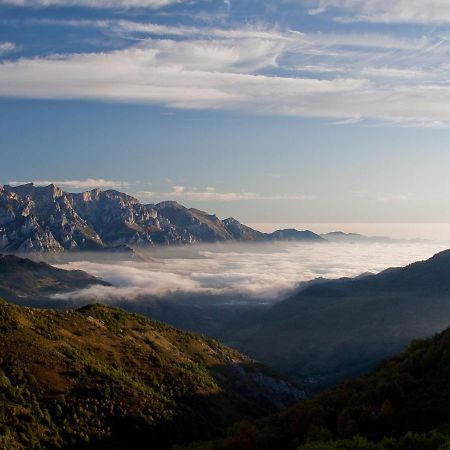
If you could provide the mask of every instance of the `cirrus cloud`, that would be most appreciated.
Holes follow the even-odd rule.
[[[367,118],[400,125],[447,126],[450,122],[450,86],[446,80],[449,67],[450,41],[443,36],[407,37],[384,35],[373,33],[351,34],[303,33],[298,31],[246,26],[241,29],[230,29],[165,26],[125,21],[76,21],[69,26],[95,26],[121,33],[145,33],[149,34],[138,38],[138,44],[120,50],[91,53],[63,54],[3,61],[0,65],[0,96],[46,99],[82,99],[98,101],[158,104],[169,108],[237,111],[250,114],[281,115],[331,119],[338,124],[350,124]],[[167,32],[176,35],[177,39],[158,38],[158,34]]]
[[[136,196],[143,198],[150,198],[159,197],[157,198],[182,199],[192,201],[211,201],[228,202],[235,201],[276,200],[297,201],[310,200],[315,198],[314,196],[301,194],[293,195],[264,195],[252,192],[219,192],[216,188],[210,187],[203,190],[199,189],[190,189],[183,186],[173,186],[172,191],[163,193],[149,192],[138,192]]]
[[[313,14],[319,14],[330,10],[337,10],[341,15],[336,16],[334,20],[347,21],[397,23],[413,22],[414,23],[446,23],[450,22],[450,3],[446,0],[432,0],[422,1],[400,0],[308,0],[308,3],[315,5],[309,12]]]
[[[187,0],[0,0],[0,4],[11,5],[21,7],[79,7],[102,8],[136,8],[134,7],[157,9],[171,5],[181,3]]]

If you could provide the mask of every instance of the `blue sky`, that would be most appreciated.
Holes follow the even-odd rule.
[[[170,198],[224,216],[234,216],[246,222],[450,222],[450,186],[448,182],[450,128],[450,3],[446,1],[366,0],[229,0],[0,0],[0,183],[33,181],[37,183],[56,182],[69,191],[111,187],[127,191],[148,204]]]

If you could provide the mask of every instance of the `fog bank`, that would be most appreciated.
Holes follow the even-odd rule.
[[[246,244],[242,245],[194,246],[187,248],[158,249],[147,253],[147,261],[130,260],[129,256],[114,255],[109,262],[102,255],[102,261],[92,254],[59,264],[62,269],[80,269],[111,283],[113,287],[97,286],[71,293],[58,295],[58,299],[98,301],[133,300],[140,297],[149,296],[162,298],[176,294],[199,294],[235,297],[253,302],[271,302],[283,299],[302,282],[321,277],[331,279],[356,276],[366,272],[378,272],[392,266],[401,266],[430,257],[437,252],[447,248],[445,244],[429,242],[374,244],[304,244],[288,242],[283,243],[256,245]]]

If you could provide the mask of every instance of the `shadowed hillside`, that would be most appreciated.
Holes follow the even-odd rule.
[[[85,288],[91,285],[109,285],[109,284],[82,271],[69,271],[58,269],[52,266],[42,262],[38,263],[30,260],[21,258],[11,255],[0,255],[0,296],[5,298],[19,300],[24,297],[29,297],[38,298],[45,297],[57,292],[67,292],[79,289]]]
[[[288,374],[311,381],[318,387],[330,385],[339,379],[360,374],[369,369],[378,361],[402,350],[412,339],[428,337],[446,328],[450,322],[450,251],[444,251],[425,261],[415,263],[402,268],[389,269],[376,275],[368,275],[355,278],[311,283],[293,297],[265,309],[258,314],[250,313],[231,324],[222,337],[226,343]]]
[[[404,353],[387,361],[369,375],[339,385],[276,415],[250,423],[243,423],[231,429],[227,438],[219,441],[195,445],[189,448],[200,450],[350,450],[426,450],[449,449],[450,442],[450,328],[429,341],[414,341]]]

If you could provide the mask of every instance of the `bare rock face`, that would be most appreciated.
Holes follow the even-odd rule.
[[[233,238],[238,241],[261,241],[268,240],[267,235],[242,224],[234,218],[229,218],[222,221],[223,225]]]
[[[243,242],[256,241],[279,240],[284,236],[265,234],[252,229],[231,218],[222,221],[218,217],[196,209],[185,207],[177,202],[167,201],[154,205],[142,205],[138,199],[124,193],[113,190],[102,191],[98,189],[76,194],[65,192],[53,184],[43,187],[35,186],[30,183],[19,186],[0,186],[0,250],[25,252],[34,251],[98,250],[131,247],[145,247],[159,245],[182,245],[205,242],[210,243],[229,241],[239,241]],[[295,238],[290,234],[285,236],[291,238],[322,239],[313,233],[306,235],[298,232]]]
[[[234,239],[232,235],[217,217],[198,210],[189,209],[175,202],[164,202],[157,205],[143,205],[136,198],[114,190],[102,191],[98,189],[77,194],[68,193],[53,185],[39,187],[32,184],[26,184],[18,187],[0,186],[0,250],[25,252],[34,251],[95,250],[107,248],[119,248],[127,246],[140,247],[159,245],[188,244],[199,242],[215,242]]]

